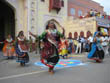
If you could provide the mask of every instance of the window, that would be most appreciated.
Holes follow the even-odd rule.
[[[73,15],[75,15],[75,9],[73,8],[70,9],[70,14]]]
[[[82,11],[80,9],[78,12],[78,16],[82,16]]]

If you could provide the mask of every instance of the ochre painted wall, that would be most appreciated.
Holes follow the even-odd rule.
[[[97,29],[96,26],[96,21],[94,17],[92,18],[78,19],[75,20],[71,19],[67,19],[64,24],[66,33],[66,36],[67,38],[70,31],[72,33],[72,37],[74,37],[74,32],[77,32],[79,36],[80,34],[80,32],[83,31],[84,33],[85,38],[87,35],[87,31],[89,31],[93,34],[96,30]]]

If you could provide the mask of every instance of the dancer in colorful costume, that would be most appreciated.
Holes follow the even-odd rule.
[[[64,38],[60,38],[59,49],[59,54],[62,58],[63,57],[64,60],[66,58],[67,60],[68,54],[68,41]]]
[[[40,42],[40,47],[41,51],[40,49],[41,57],[41,62],[47,66],[49,67],[49,71],[52,75],[54,72],[53,70],[56,64],[57,64],[59,60],[58,49],[58,44],[60,40],[60,36],[61,37],[65,36],[63,35],[64,33],[64,28],[63,30],[63,34],[60,33],[57,29],[54,23],[54,21],[49,21],[47,27],[46,25],[46,30],[41,34],[43,35],[37,36],[35,35],[30,32],[30,35],[35,36],[33,37],[39,38]]]
[[[16,53],[18,58],[17,57],[17,62],[21,62],[20,63],[21,66],[25,66],[25,63],[28,63],[29,61],[28,48],[27,43],[26,45],[26,40],[24,34],[23,30],[22,32],[21,30],[18,35],[15,49],[16,49]]]
[[[12,35],[8,35],[7,39],[2,43],[4,43],[3,52],[4,56],[8,57],[6,58],[9,59],[14,59],[12,58],[16,55],[15,54],[14,41],[11,36]]]
[[[101,42],[100,34],[101,36],[100,32],[95,32],[94,34],[93,41],[92,48],[89,54],[88,53],[88,58],[96,61],[97,62],[102,62],[102,61],[104,58],[104,53],[103,48],[101,44],[102,40]]]

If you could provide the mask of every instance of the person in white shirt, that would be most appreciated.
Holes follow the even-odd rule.
[[[102,44],[105,55],[108,55],[108,45],[107,47],[108,43],[108,37],[105,35],[101,37],[102,40]]]
[[[82,37],[80,38],[81,44],[81,53],[84,51],[85,39],[86,38]]]
[[[90,49],[89,52],[91,49],[93,41],[93,37],[92,34],[91,34],[88,39],[88,41]]]
[[[76,53],[81,53],[81,40],[80,35],[77,39],[78,43],[76,47],[76,49],[75,53],[78,54]]]

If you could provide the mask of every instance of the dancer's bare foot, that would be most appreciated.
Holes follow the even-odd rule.
[[[54,74],[54,72],[53,68],[49,68],[48,72],[51,74]]]
[[[51,69],[50,74],[54,74],[54,71],[52,70]]]
[[[101,63],[103,61],[101,59],[97,59],[96,62]]]
[[[49,67],[48,72],[51,72],[51,68],[50,69]]]

